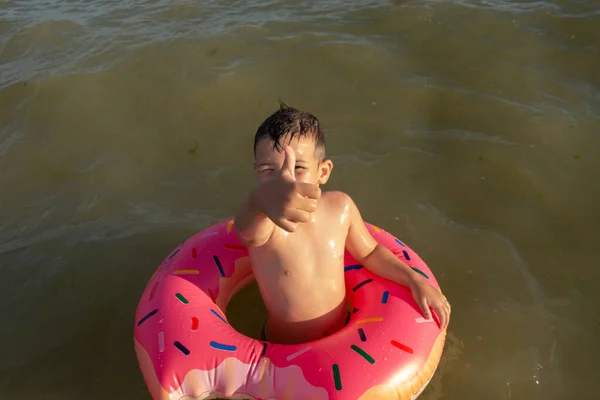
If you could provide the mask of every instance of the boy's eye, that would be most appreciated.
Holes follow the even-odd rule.
[[[303,166],[295,166],[296,169],[305,169],[305,167]]]

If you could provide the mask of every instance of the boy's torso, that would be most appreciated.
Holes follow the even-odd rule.
[[[347,208],[339,192],[324,192],[320,198],[317,210],[313,213],[311,221],[299,225],[295,232],[289,233],[277,227],[266,245],[250,249],[250,254],[256,279],[269,315],[267,334],[270,340],[282,343],[304,342],[317,339],[334,332],[344,326],[347,312],[343,268],[345,245],[349,221]]]

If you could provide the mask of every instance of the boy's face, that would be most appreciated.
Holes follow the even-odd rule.
[[[281,146],[289,145],[294,151],[296,156],[295,177],[298,182],[310,183],[318,185],[327,183],[333,165],[330,160],[325,160],[321,162],[316,158],[315,151],[315,143],[314,138],[310,137],[294,138],[290,141],[288,136],[281,138]],[[257,143],[255,154],[255,158],[254,169],[259,181],[263,181],[269,178],[274,171],[281,169],[285,156],[283,149],[280,153],[275,149],[272,141],[268,139],[263,139]]]

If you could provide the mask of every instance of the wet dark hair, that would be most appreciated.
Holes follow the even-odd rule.
[[[261,140],[267,139],[272,141],[274,148],[278,151],[282,151],[283,147],[280,142],[282,138],[289,134],[291,141],[296,135],[300,138],[305,137],[310,137],[314,138],[315,144],[315,156],[319,162],[324,161],[326,156],[325,145],[325,137],[323,129],[317,118],[311,114],[288,106],[284,103],[280,101],[280,105],[279,109],[267,118],[259,127],[255,135],[254,144],[255,153],[257,145]]]

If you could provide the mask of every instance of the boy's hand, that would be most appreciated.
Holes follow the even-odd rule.
[[[413,296],[427,320],[431,320],[432,318],[430,307],[434,310],[438,317],[440,328],[445,330],[448,325],[451,309],[450,305],[445,296],[440,291],[423,280],[417,279],[411,287]]]
[[[269,178],[259,186],[255,193],[255,203],[258,209],[276,224],[276,225],[289,232],[295,232],[298,222],[307,222],[310,218],[310,213],[314,212],[317,208],[317,201],[321,194],[320,188],[316,185],[307,183],[297,182],[295,178],[295,167],[296,159],[294,150],[290,147],[286,145],[285,152],[285,157],[281,168],[273,173]]]

